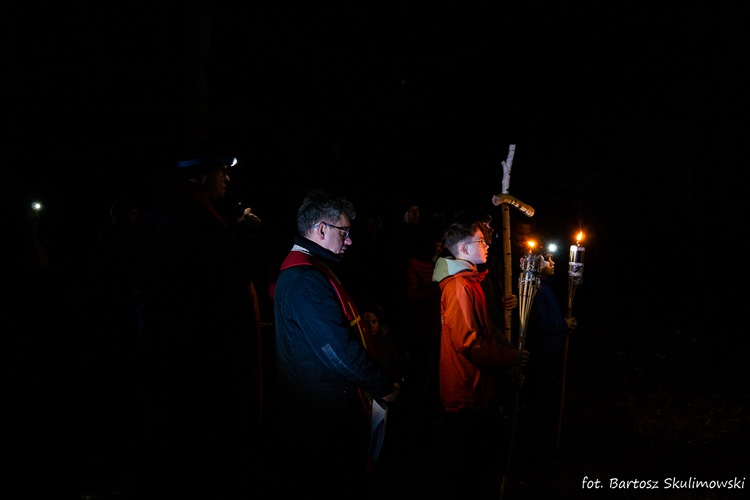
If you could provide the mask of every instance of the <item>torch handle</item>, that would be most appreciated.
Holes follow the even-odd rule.
[[[564,339],[562,358],[561,385],[560,393],[559,410],[556,434],[556,448],[560,448],[560,443],[564,410],[567,372],[567,365],[569,345],[570,331],[566,331]],[[575,293],[577,286],[573,277],[569,276],[569,288],[567,310],[567,319],[572,318],[572,310]]]
[[[567,364],[570,333],[566,332],[564,341],[563,352],[563,362],[561,380],[560,398],[558,419],[556,433],[556,440],[555,445],[559,450],[561,436],[565,397],[566,385]]]

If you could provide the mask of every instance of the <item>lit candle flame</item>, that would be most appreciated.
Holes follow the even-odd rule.
[[[530,254],[536,246],[536,242],[532,240],[528,240],[527,243],[529,249]]]
[[[584,235],[583,231],[581,231],[577,234],[576,239],[576,245],[579,245],[582,240],[584,239]]]

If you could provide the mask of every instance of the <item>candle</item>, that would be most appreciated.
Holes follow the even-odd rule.
[[[576,263],[577,264],[583,265],[584,261],[585,251],[585,247],[578,245],[570,245],[570,257],[569,262],[572,264]]]
[[[584,237],[583,231],[579,231],[576,237],[576,243],[570,247],[568,293],[567,318],[572,318],[572,311],[574,298],[577,286],[581,284],[584,264],[585,247],[581,246],[581,242]],[[558,423],[557,426],[557,446],[559,446],[565,396],[566,374],[570,330],[565,335],[563,351],[563,368],[562,373]]]
[[[569,271],[569,276],[576,284],[580,284],[582,278],[584,263],[585,251],[585,247],[580,245],[580,243],[583,239],[583,232],[581,231],[577,235],[575,244],[570,246]]]

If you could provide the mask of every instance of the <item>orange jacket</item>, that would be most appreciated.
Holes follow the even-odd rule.
[[[481,284],[487,271],[480,272],[468,261],[440,258],[436,264],[436,270],[433,279],[440,282],[441,292],[441,318],[442,322],[440,360],[440,397],[446,411],[455,412],[467,409],[488,409],[495,403],[497,395],[497,382],[499,370],[515,366],[515,349],[511,346],[504,346],[494,340],[492,332],[493,324],[488,315],[486,299]]]

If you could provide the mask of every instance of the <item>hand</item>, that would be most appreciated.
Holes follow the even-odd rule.
[[[251,208],[248,207],[243,210],[241,217],[239,217],[238,222],[242,223],[243,222],[249,222],[255,227],[261,225],[261,220],[256,214],[252,213]]]
[[[576,329],[577,325],[577,321],[576,318],[572,317],[570,318],[565,318],[566,323],[568,324],[568,328],[569,332],[571,332]]]
[[[394,386],[395,390],[386,396],[385,395],[382,399],[386,402],[390,403],[394,402],[400,391],[400,386],[398,383],[394,383]]]
[[[516,366],[522,367],[526,365],[529,359],[530,354],[529,351],[523,350],[517,350],[516,353]]]
[[[502,305],[505,310],[511,310],[516,308],[518,304],[518,300],[516,296],[511,294],[512,295],[506,295],[501,298]]]
[[[252,220],[257,222],[261,222],[261,219],[256,215],[252,213],[251,208],[250,209],[249,207],[244,209],[242,216],[243,219],[248,218]]]

